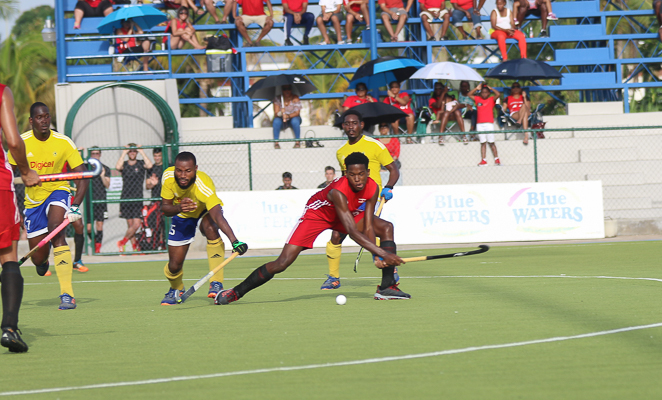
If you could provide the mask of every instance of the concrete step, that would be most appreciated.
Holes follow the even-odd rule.
[[[613,199],[622,198],[630,198],[634,196],[645,196],[652,197],[655,201],[662,200],[662,184],[645,184],[641,185],[607,186],[603,187],[603,198],[609,198]]]
[[[636,184],[643,184],[644,180],[643,175],[638,173],[623,173],[619,174],[586,174],[586,181],[593,181],[598,180],[602,181],[603,186],[627,185]]]
[[[628,219],[647,220],[662,219],[662,208],[653,208],[655,209],[641,210],[613,210],[605,211],[605,217],[610,217],[610,218],[619,220],[624,219]],[[620,222],[619,224],[619,234],[626,234],[621,232],[620,231]]]
[[[621,198],[613,199],[603,198],[603,206],[605,210],[630,210],[649,209],[653,208],[652,205],[652,199],[649,197],[635,197],[631,198]]]
[[[639,160],[639,153],[637,148],[609,148],[607,149],[584,149],[579,151],[579,162],[607,162],[626,161]]]
[[[573,116],[580,115],[584,116],[603,115],[615,115],[624,113],[623,102],[595,102],[589,103],[585,102],[583,103],[568,103],[567,106],[568,115]],[[584,49],[581,51],[588,50],[592,50],[590,49]]]

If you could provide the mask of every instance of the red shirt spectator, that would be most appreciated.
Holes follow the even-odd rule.
[[[387,104],[394,105],[392,106],[398,107],[404,112],[408,114],[414,114],[413,110],[411,108],[411,98],[409,98],[409,102],[407,104],[403,105],[402,105],[391,99],[391,97],[390,96],[385,98],[383,102]],[[402,92],[401,91],[398,95],[399,98],[409,97],[406,93]]]
[[[429,99],[429,108],[432,114],[435,115],[440,111],[441,111],[441,108],[435,108],[434,105],[437,101],[437,99],[433,97]]]
[[[343,103],[341,106],[344,107],[349,108],[362,104],[373,102],[370,98],[366,97],[362,98],[356,95],[354,95],[347,97],[347,98]]]
[[[512,96],[508,96],[506,99],[508,110],[509,110],[511,114],[516,112],[520,110],[522,107],[524,103],[524,98],[521,94],[517,99]]]
[[[491,96],[486,99],[480,96],[475,96],[474,99],[476,105],[477,115],[477,124],[486,123],[494,123],[494,116],[493,112],[495,105],[495,97]]]
[[[404,8],[404,4],[402,0],[379,0],[377,4],[385,4],[386,7],[390,9],[393,8]]]
[[[419,0],[419,3],[423,4],[427,9],[440,9],[445,8],[444,5],[446,0]]]
[[[238,0],[238,4],[242,7],[242,15],[254,16],[265,15],[264,6],[266,3],[262,0]]]
[[[463,9],[468,10],[474,7],[474,5],[473,0],[450,0],[451,4],[456,4]]]
[[[283,6],[287,4],[288,5],[290,10],[295,13],[298,13],[303,11],[303,3],[308,1],[306,0],[282,0],[282,4]]]

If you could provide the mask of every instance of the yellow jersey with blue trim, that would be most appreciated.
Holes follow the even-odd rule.
[[[346,171],[345,158],[352,153],[357,152],[364,154],[369,160],[370,177],[377,183],[381,191],[382,185],[380,172],[381,166],[385,166],[395,162],[385,145],[378,140],[368,136],[364,135],[354,144],[347,143],[337,150],[336,156],[342,171]]]
[[[83,160],[76,146],[72,140],[66,136],[52,130],[45,141],[37,139],[32,130],[20,135],[25,143],[25,149],[27,158],[30,168],[34,170],[40,175],[59,173],[63,172],[66,164],[73,169],[83,164]],[[25,207],[28,209],[38,207],[56,190],[64,190],[71,193],[71,187],[68,181],[61,181],[57,182],[42,182],[41,186],[25,187]],[[9,164],[16,165],[16,161],[13,158],[10,153],[8,158]]]
[[[196,178],[194,183],[186,189],[182,189],[176,181],[174,171],[176,167],[169,167],[164,172],[162,176],[162,182],[161,197],[164,199],[172,199],[174,205],[180,204],[183,198],[189,198],[197,204],[197,208],[191,212],[180,213],[176,215],[181,218],[197,218],[206,211],[212,209],[215,205],[223,206],[222,202],[217,195],[214,183],[208,175],[201,171],[196,171]]]

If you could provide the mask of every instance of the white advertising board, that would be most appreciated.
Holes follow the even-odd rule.
[[[500,184],[396,187],[393,199],[385,205],[382,217],[394,224],[396,244],[465,243],[605,238],[601,181],[567,182]],[[228,192],[218,194],[224,202],[225,216],[239,238],[253,248],[277,248],[282,246],[302,213],[307,200],[317,190],[292,190],[284,191]],[[315,242],[315,247],[324,247],[331,235],[325,231]],[[348,238],[345,242],[353,244]]]

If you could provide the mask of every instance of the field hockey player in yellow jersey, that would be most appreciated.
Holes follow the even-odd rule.
[[[168,243],[169,260],[164,269],[164,273],[170,284],[170,288],[161,303],[163,305],[174,305],[178,303],[184,289],[183,280],[183,264],[190,245],[194,240],[196,228],[199,226],[201,233],[207,238],[207,252],[210,272],[224,260],[225,247],[218,229],[232,242],[233,251],[242,255],[249,249],[246,244],[237,240],[230,226],[224,217],[222,208],[223,204],[216,194],[214,183],[208,175],[198,169],[195,156],[189,152],[181,152],[176,156],[174,165],[163,172],[161,193],[162,201],[161,209],[166,216],[172,217],[171,228],[169,232]],[[208,297],[213,298],[223,289],[223,268],[210,279],[210,286]]]
[[[81,219],[80,205],[84,199],[89,181],[84,179],[75,181],[77,189],[75,197],[71,201],[71,188],[68,181],[54,182],[43,182],[41,186],[25,187],[25,226],[30,248],[35,247],[47,234],[55,229],[67,218],[71,223]],[[51,119],[49,109],[45,104],[38,102],[31,105],[29,122],[33,129],[21,135],[25,143],[26,153],[30,166],[40,175],[62,173],[65,163],[75,172],[87,171],[76,146],[71,139],[50,129]],[[73,262],[70,249],[65,240],[65,231],[61,230],[51,241],[53,248],[55,269],[60,285],[60,310],[76,309],[76,304],[72,284]],[[46,245],[36,251],[31,259],[41,277],[48,272],[50,246]],[[8,160],[12,165],[16,164],[11,155]]]
[[[363,153],[369,160],[370,177],[378,184],[383,198],[387,201],[393,197],[392,190],[400,175],[397,166],[386,147],[379,141],[371,137],[363,135],[364,124],[359,113],[350,109],[342,115],[356,115],[357,118],[346,119],[342,126],[343,130],[348,137],[348,142],[338,149],[336,155],[344,176],[346,169],[344,160],[349,155],[355,152]],[[329,266],[328,278],[321,287],[322,290],[336,289],[340,287],[339,273],[342,248],[342,242],[346,235],[334,230],[331,238],[326,247],[326,253]],[[382,165],[389,171],[389,179],[383,190],[380,173]]]

